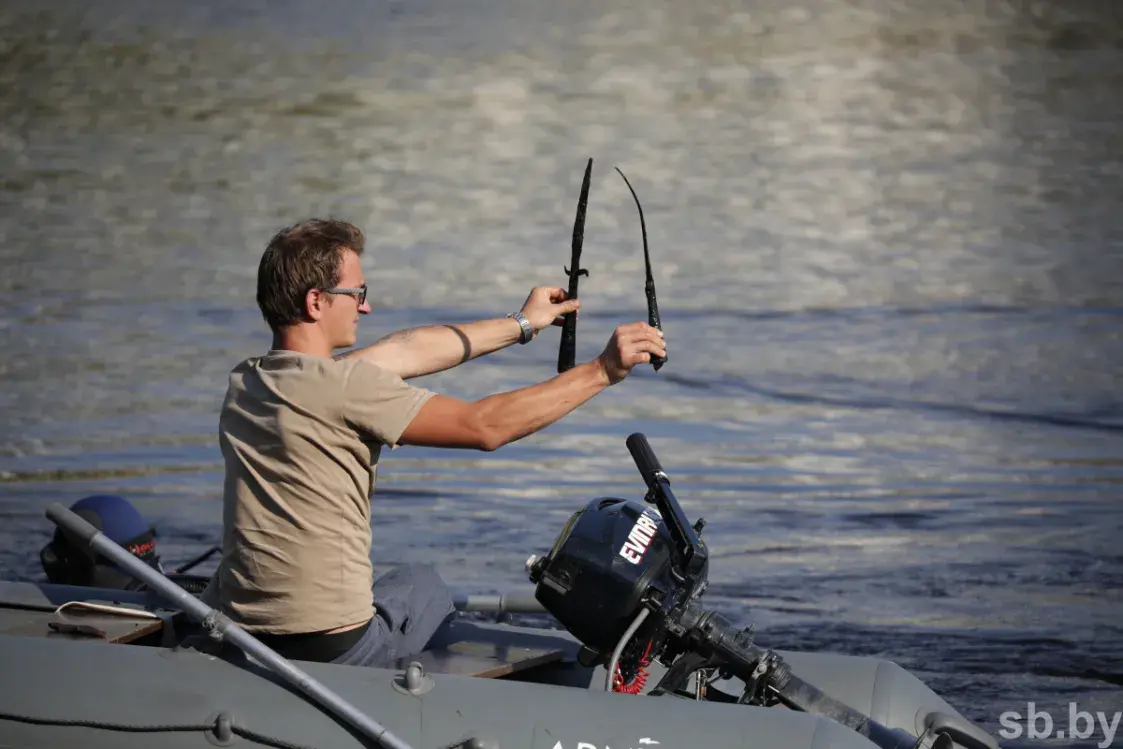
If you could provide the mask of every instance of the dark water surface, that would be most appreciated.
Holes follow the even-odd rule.
[[[158,524],[165,561],[183,560],[218,540],[221,525],[217,414],[229,368],[270,343],[253,299],[257,258],[274,230],[303,216],[333,214],[359,223],[370,236],[364,267],[376,308],[360,329],[363,344],[401,327],[499,316],[517,308],[533,284],[561,284],[583,160],[595,156],[578,356],[596,356],[614,325],[644,316],[642,256],[635,205],[612,165],[625,169],[644,202],[671,361],[658,375],[646,368],[546,431],[489,455],[405,448],[385,458],[375,505],[376,561],[433,560],[451,582],[477,592],[525,589],[524,558],[546,549],[568,515],[595,495],[641,496],[641,486],[623,439],[637,429],[649,435],[690,515],[708,518],[713,605],[758,624],[762,645],[880,655],[912,669],[969,716],[997,733],[1002,712],[1045,708],[1066,729],[1068,704],[1110,715],[1123,705],[1123,3],[851,0],[549,3],[423,1],[407,3],[46,3],[15,0],[0,7],[0,419],[0,576],[38,580],[37,551],[50,534],[45,505],[103,491],[126,493]],[[530,384],[554,373],[557,333],[417,383],[465,399]],[[1020,738],[1009,746],[1068,745]]]

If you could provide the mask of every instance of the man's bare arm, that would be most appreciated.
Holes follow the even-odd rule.
[[[520,340],[521,330],[519,323],[509,317],[454,325],[432,325],[400,331],[385,337],[373,345],[343,354],[338,358],[361,357],[405,379],[443,371],[511,345]],[[579,300],[567,301],[565,290],[557,287],[535,287],[530,293],[521,310],[535,333],[551,325],[560,325],[564,314],[577,311],[581,305]]]
[[[511,345],[520,339],[520,326],[514,319],[504,318],[452,325],[431,325],[399,331],[386,336],[370,346],[345,353],[341,358],[359,357],[367,360],[405,379],[443,371],[478,357]]]
[[[399,438],[399,444],[476,449],[490,451],[545,428],[589,400],[607,387],[623,379],[637,363],[650,362],[652,354],[664,356],[666,352],[661,332],[645,323],[635,323],[617,328],[603,353],[595,359],[538,384],[469,402],[436,394],[425,403]]]

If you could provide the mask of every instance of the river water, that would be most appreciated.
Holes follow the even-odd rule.
[[[1004,711],[1048,710],[1063,731],[1070,702],[1089,712],[1123,710],[1123,39],[1123,4],[1111,0],[1048,2],[854,0],[522,3],[509,0],[389,2],[101,3],[7,1],[0,10],[0,350],[0,577],[39,580],[37,552],[52,532],[43,508],[96,492],[123,492],[157,523],[164,561],[183,560],[219,540],[221,474],[216,418],[229,368],[270,344],[254,300],[256,263],[271,233],[304,216],[334,214],[365,228],[373,313],[360,325],[361,344],[406,326],[494,317],[516,309],[534,284],[561,285],[584,160],[595,158],[585,249],[578,359],[596,356],[616,324],[644,318],[643,263],[637,210],[613,165],[626,171],[644,204],[670,360],[658,374],[646,367],[546,431],[490,454],[403,448],[384,459],[374,506],[376,562],[432,560],[453,584],[478,592],[527,590],[523,560],[546,549],[568,515],[596,495],[641,497],[642,487],[623,440],[636,430],[649,436],[689,516],[708,519],[713,606],[757,626],[761,645],[878,655],[901,663],[994,733]],[[554,374],[558,331],[417,383],[465,399],[526,385]],[[1022,736],[1008,746],[1070,745]],[[1083,746],[1107,740],[1099,726]]]

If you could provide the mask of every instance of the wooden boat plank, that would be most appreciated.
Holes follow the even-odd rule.
[[[141,618],[77,610],[70,610],[60,613],[42,608],[23,608],[14,606],[0,605],[0,634],[18,636],[47,638],[88,639],[92,637],[114,643],[128,643],[160,630],[164,624],[162,619]]]

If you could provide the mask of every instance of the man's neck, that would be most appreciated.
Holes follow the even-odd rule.
[[[274,333],[272,344],[273,350],[291,351],[311,356],[317,356],[329,358],[333,356],[334,351],[320,331],[309,326],[299,325],[283,329]]]

